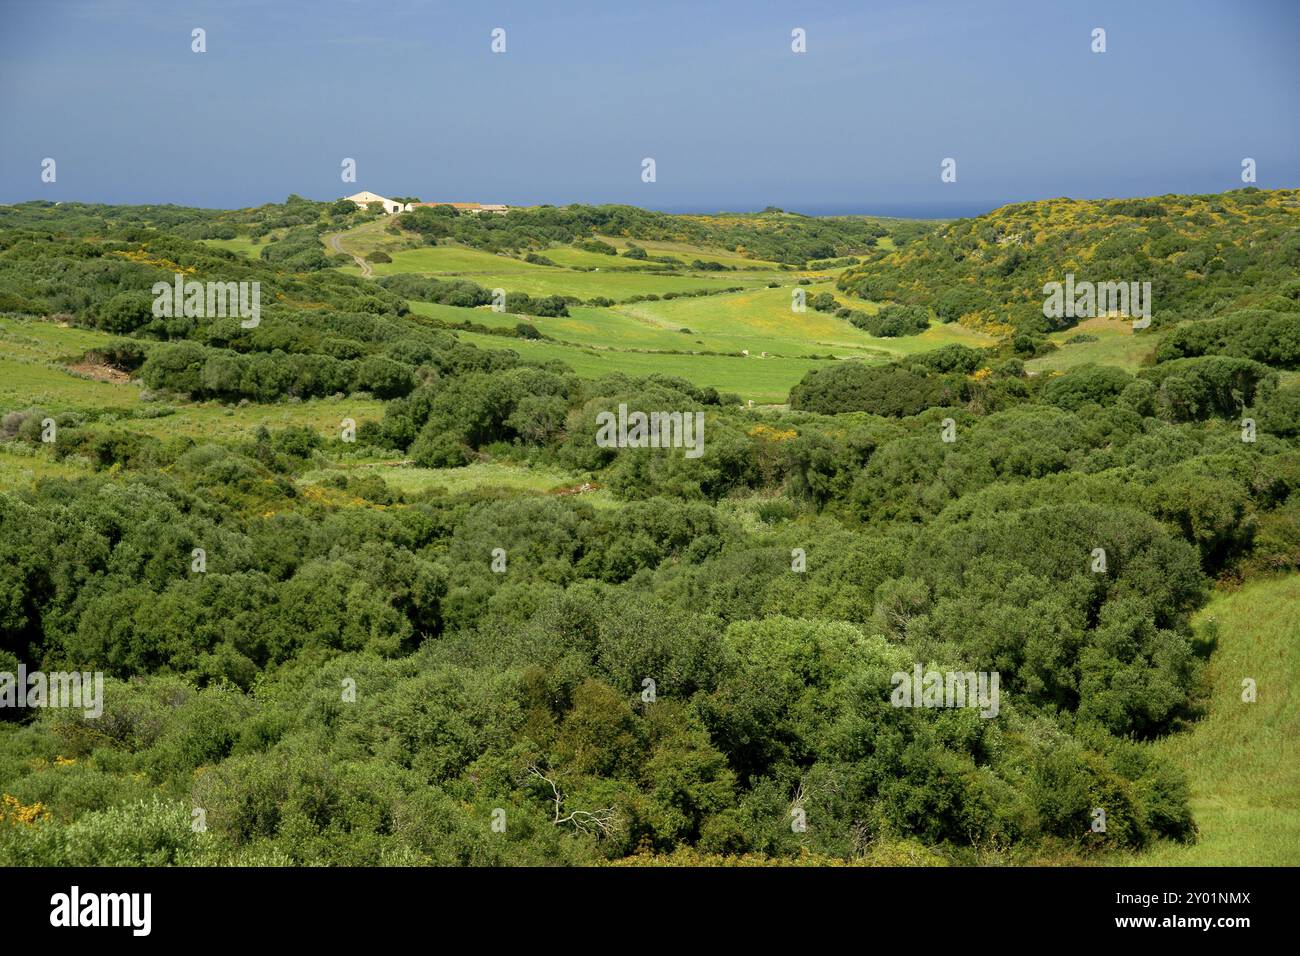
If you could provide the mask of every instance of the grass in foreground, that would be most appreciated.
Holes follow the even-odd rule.
[[[1153,745],[1184,770],[1191,785],[1191,808],[1200,831],[1199,841],[1189,846],[1166,842],[1136,857],[1117,855],[1106,862],[1116,865],[1213,866],[1300,866],[1300,575],[1254,581],[1236,592],[1217,595],[1195,620],[1202,636],[1217,628],[1219,642],[1208,667],[1212,689],[1208,715],[1189,732],[1170,736]],[[1259,695],[1256,703],[1242,703],[1242,679],[1254,678]]]

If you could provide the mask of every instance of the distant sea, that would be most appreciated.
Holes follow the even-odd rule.
[[[806,203],[785,205],[775,204],[785,211],[812,216],[863,215],[918,219],[951,219],[976,217],[1004,205],[1009,201],[961,201],[936,203],[914,202],[844,203]],[[723,208],[698,206],[675,206],[653,207],[660,211],[671,213],[704,214],[723,212],[756,212],[770,204],[736,205]]]

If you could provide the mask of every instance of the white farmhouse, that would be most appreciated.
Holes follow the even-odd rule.
[[[409,203],[403,204],[368,191],[364,191],[344,198],[353,202],[358,206],[368,206],[374,203],[380,203],[385,213],[390,214],[411,211],[413,204]]]

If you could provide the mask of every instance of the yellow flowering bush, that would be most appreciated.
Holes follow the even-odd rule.
[[[42,804],[38,802],[30,805],[25,805],[15,797],[5,792],[0,798],[0,824],[31,826],[50,820],[51,815],[48,809]]]

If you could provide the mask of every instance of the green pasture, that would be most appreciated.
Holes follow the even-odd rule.
[[[525,466],[499,462],[477,462],[464,467],[436,469],[416,467],[394,462],[345,463],[311,472],[301,476],[300,485],[318,485],[331,475],[341,473],[356,477],[378,475],[393,489],[406,493],[418,493],[436,490],[450,494],[483,489],[499,489],[549,494],[566,489],[574,489],[588,480],[584,477],[555,468],[540,466]],[[615,503],[607,490],[596,488],[578,495],[582,501],[600,507],[614,507]]]
[[[261,242],[255,244],[250,236],[238,236],[231,239],[205,239],[201,241],[207,245],[255,258],[260,257],[261,249],[271,241],[272,237],[264,237]]]
[[[175,405],[175,413],[159,417],[135,419],[123,424],[130,429],[160,438],[183,436],[199,441],[225,440],[248,440],[261,425],[272,430],[293,426],[308,428],[328,439],[338,438],[342,431],[344,419],[351,419],[359,425],[363,420],[380,420],[383,416],[383,402],[371,399],[349,397],[234,406],[213,402]]]
[[[534,317],[494,312],[486,307],[472,310],[412,302],[413,312],[452,322],[470,321],[494,328],[510,328],[527,321],[544,334],[564,344],[601,349],[723,353],[733,357],[748,349],[752,358],[769,352],[769,359],[820,356],[888,358],[906,356],[956,342],[974,347],[992,344],[993,338],[954,324],[935,324],[922,335],[899,338],[876,338],[829,313],[813,311],[794,312],[790,307],[793,284],[773,289],[762,288],[738,293],[624,304],[606,308],[569,306],[569,317]],[[830,289],[829,283],[802,287],[809,297]],[[855,302],[855,306],[874,313],[875,304]],[[492,346],[505,347],[516,340],[500,338]]]
[[[1208,664],[1210,691],[1208,714],[1188,731],[1168,736],[1154,744],[1155,749],[1182,769],[1191,787],[1190,804],[1199,832],[1197,841],[1188,845],[1166,842],[1139,856],[1117,854],[1107,863],[1167,866],[1300,866],[1300,575],[1252,581],[1238,590],[1217,594],[1193,621],[1203,640],[1217,628],[1217,645]],[[1244,703],[1242,681],[1253,678],[1257,693],[1256,703]]]
[[[836,292],[830,282],[799,286],[788,280],[776,289],[762,288],[711,297],[650,301],[616,306],[613,310],[653,326],[674,331],[685,327],[695,334],[683,338],[706,343],[696,347],[719,351],[767,352],[788,356],[798,356],[834,354],[838,356],[867,355],[903,356],[955,343],[977,347],[993,343],[992,338],[954,324],[936,324],[920,335],[897,338],[880,338],[869,335],[841,318],[806,307],[803,312],[792,311],[792,292],[803,288],[809,303],[818,292]],[[871,314],[879,309],[875,304],[845,297],[836,293],[838,301]]]
[[[694,260],[718,262],[723,265],[740,269],[759,269],[765,271],[779,271],[779,263],[746,257],[729,250],[670,241],[629,239],[619,237],[599,236],[595,238],[615,247],[622,254],[632,243],[644,249],[648,256],[670,256],[679,259],[684,267],[689,267]],[[539,253],[561,265],[569,266],[600,267],[611,264],[653,266],[657,264],[647,260],[635,260],[586,251],[571,245],[556,245]]]
[[[1136,371],[1155,350],[1161,337],[1161,332],[1144,331],[1135,333],[1129,319],[1098,318],[1088,320],[1069,330],[1050,334],[1047,338],[1058,346],[1058,350],[1026,362],[1026,369],[1032,372],[1065,371],[1083,364],[1099,364],[1115,366],[1131,373]],[[1069,339],[1081,334],[1096,336],[1098,341],[1066,344]]]
[[[807,371],[827,362],[800,358],[777,359],[773,358],[670,354],[575,347],[543,341],[506,338],[476,333],[456,332],[457,337],[480,348],[513,350],[525,358],[537,361],[559,360],[586,379],[619,372],[632,376],[658,374],[679,376],[698,386],[710,386],[759,403],[778,404],[787,401],[789,389],[800,380]]]
[[[754,286],[767,280],[766,274],[745,272],[692,275],[660,274],[638,270],[603,269],[588,272],[531,264],[521,260],[458,246],[435,246],[392,252],[392,263],[373,263],[372,268],[377,276],[405,273],[421,274],[441,278],[457,277],[466,279],[486,288],[502,288],[509,292],[523,292],[532,296],[571,295],[586,299],[600,297],[625,299],[635,295],[654,294],[677,291],[714,290],[735,286]],[[357,271],[354,264],[345,268]]]
[[[27,487],[40,480],[50,478],[72,478],[88,474],[92,471],[85,463],[70,459],[59,462],[44,448],[30,449],[19,443],[0,442],[0,491]]]

